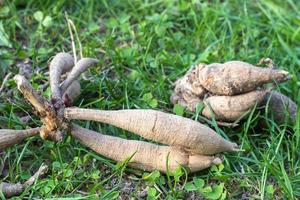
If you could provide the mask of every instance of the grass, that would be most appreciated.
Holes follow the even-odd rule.
[[[255,64],[263,57],[271,57],[279,67],[289,71],[293,79],[275,88],[299,103],[300,46],[300,3],[294,0],[280,1],[212,1],[208,2],[163,0],[149,1],[96,1],[38,0],[18,1],[5,1],[6,7],[0,7],[0,80],[9,72],[18,73],[17,62],[29,58],[33,61],[34,75],[31,80],[37,90],[47,79],[45,73],[48,69],[47,61],[59,51],[71,51],[71,42],[64,12],[68,12],[69,18],[75,23],[82,46],[83,55],[101,59],[98,67],[91,69],[88,75],[92,81],[82,80],[83,93],[75,105],[83,107],[103,109],[152,108],[172,112],[173,108],[169,100],[173,82],[187,71],[190,65],[201,62],[207,63],[240,60]],[[253,112],[237,129],[219,128],[212,123],[217,132],[241,145],[245,151],[233,154],[224,154],[224,164],[194,174],[186,175],[184,169],[180,169],[173,175],[163,175],[158,172],[146,173],[125,167],[126,163],[115,163],[93,152],[69,137],[57,144],[34,137],[21,144],[6,150],[8,175],[1,180],[13,182],[23,181],[44,162],[50,165],[50,170],[46,178],[39,180],[22,194],[18,199],[47,198],[78,199],[125,199],[136,198],[159,199],[207,198],[248,199],[300,199],[300,157],[299,148],[300,136],[299,111],[297,123],[292,127],[275,125],[271,119],[265,129],[257,128],[258,121],[266,118],[264,113]],[[19,117],[30,114],[29,125],[35,126],[40,123],[15,87],[13,80],[9,80],[0,96],[0,126],[16,129],[26,128]],[[86,127],[109,134],[125,138],[142,139],[135,135],[110,126],[92,122],[80,122]],[[183,115],[194,119],[200,116],[185,111]],[[49,89],[45,89],[44,94],[49,96]]]

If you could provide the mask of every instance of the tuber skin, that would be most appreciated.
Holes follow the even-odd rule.
[[[175,115],[153,110],[125,110],[109,111],[75,108],[65,108],[65,118],[71,120],[71,119],[90,120],[96,121],[113,125],[115,126],[140,135],[145,138],[180,148],[184,149],[185,151],[203,155],[210,155],[226,151],[232,152],[233,151],[239,151],[237,144],[228,141],[224,139],[208,127],[190,119]]]
[[[39,128],[33,128],[25,130],[16,130],[4,129],[0,129],[0,151],[4,150],[6,148],[18,143],[23,140],[29,137],[37,135],[40,132],[41,128],[37,127]]]
[[[71,134],[83,144],[87,146],[98,153],[116,161],[123,161],[133,156],[129,162],[129,166],[140,169],[149,171],[158,170],[164,172],[173,171],[181,165],[186,167],[193,172],[201,170],[209,167],[215,164],[219,164],[223,161],[217,157],[192,154],[172,147],[153,144],[147,142],[134,140],[128,140],[102,134],[86,129],[72,123],[71,128]],[[166,165],[168,158],[168,169]]]
[[[287,122],[288,123],[293,124],[296,122],[297,110],[297,104],[294,102],[288,97],[279,92],[273,91],[271,91],[266,94],[262,104],[268,108],[268,113],[271,118],[273,116],[274,121],[278,124],[283,124]]]
[[[13,183],[2,182],[0,185],[0,192],[3,193],[6,198],[8,198],[19,195],[28,187],[32,185],[39,177],[44,175],[46,174],[48,170],[48,166],[46,165],[41,165],[41,166],[36,173],[25,182],[23,184],[21,183],[11,184]]]
[[[81,87],[79,81],[75,80],[67,89],[64,93],[63,96],[64,105],[67,107],[70,107],[76,99],[77,98],[78,98],[81,92]]]
[[[240,118],[251,109],[256,105],[260,104],[269,90],[256,90],[247,93],[233,96],[213,96],[209,97],[204,100],[204,108],[202,111],[202,115],[208,118],[213,118],[214,116],[216,120],[224,121],[229,122],[233,122],[239,119]]]
[[[56,54],[50,63],[49,68],[49,75],[50,81],[49,79],[52,95],[52,101],[55,108],[55,109],[59,109],[61,105],[61,100],[62,94],[60,86],[60,83],[61,75],[71,70],[71,69],[74,65],[74,60],[72,56],[70,54],[61,52],[61,53]]]
[[[62,92],[63,94],[71,84],[75,80],[79,77],[79,75],[85,71],[90,67],[98,63],[98,61],[97,59],[89,58],[82,58],[77,62],[71,71],[68,75],[66,79],[67,80],[64,80],[60,87]]]
[[[201,85],[212,94],[221,95],[229,95],[229,96],[243,93],[255,90],[257,88],[265,84],[274,82],[279,83],[290,79],[287,71],[274,69],[270,68],[265,68],[257,67],[248,63],[239,61],[231,61],[223,64],[215,63],[204,66],[203,65],[198,68],[199,72],[198,73],[199,77],[198,78]]]

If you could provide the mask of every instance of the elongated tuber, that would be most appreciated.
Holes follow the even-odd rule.
[[[67,89],[71,84],[79,75],[85,71],[90,67],[96,64],[98,61],[97,59],[89,58],[82,58],[77,62],[71,71],[68,75],[66,79],[61,85],[61,91],[64,92],[67,90]]]
[[[192,172],[201,170],[209,167],[214,164],[219,164],[222,162],[220,158],[217,157],[192,154],[178,149],[167,146],[156,145],[147,142],[132,140],[128,140],[106,135],[101,134],[81,127],[73,124],[71,127],[71,134],[83,144],[88,147],[92,149],[98,153],[116,161],[123,161],[133,156],[129,163],[130,166],[141,169],[150,171],[155,170],[159,170],[166,173],[167,169],[166,164],[168,159],[169,166],[168,167],[171,172],[181,165],[189,168]]]
[[[38,134],[41,129],[41,128],[37,127],[39,128],[34,128],[23,130],[18,130],[4,129],[0,129],[0,151],[8,147],[18,143],[23,140],[27,138]]]
[[[79,81],[77,81],[75,80],[68,88],[63,95],[63,100],[66,107],[70,107],[78,96],[80,95],[81,91],[81,87]]]
[[[3,193],[6,198],[8,198],[19,195],[28,187],[32,185],[40,176],[42,176],[47,173],[48,169],[48,166],[44,165],[42,165],[35,174],[31,177],[25,182],[23,184],[21,183],[11,184],[13,183],[2,182],[0,185],[0,192]]]
[[[296,122],[297,108],[297,106],[295,102],[294,102],[289,98],[281,93],[274,91],[272,91],[267,93],[262,104],[266,106],[268,110],[267,111],[270,117],[274,117],[273,118],[277,124],[284,124],[285,122],[290,123],[292,124]]]
[[[256,91],[249,92],[244,94],[232,96],[212,96],[205,99],[204,102],[205,106],[201,114],[208,118],[212,118],[214,114],[215,119],[223,121],[232,122],[238,119],[243,116],[246,112],[253,108],[256,104],[258,105],[264,98],[266,94],[269,90],[254,90]]]
[[[276,82],[281,82],[286,80],[290,78],[287,71],[274,69],[270,68],[264,68],[256,67],[248,63],[243,62],[239,61],[231,61],[223,64],[217,63],[210,64],[205,66],[201,66],[198,70],[199,80],[201,84],[205,89],[214,94],[221,95],[232,95],[239,94],[251,91],[267,83]]]
[[[61,52],[63,53],[60,53],[56,54],[50,63],[49,68],[49,75],[50,81],[49,79],[52,96],[52,101],[54,102],[54,106],[57,110],[59,108],[62,95],[61,92],[60,83],[61,75],[66,72],[71,70],[71,69],[74,65],[74,61],[72,56],[70,54]]]
[[[153,110],[126,110],[108,111],[87,109],[75,108],[65,108],[65,117],[68,119],[72,119],[91,120],[110,124],[115,126],[132,132],[142,136],[142,137],[173,146],[182,148],[186,151],[204,155],[210,155],[225,151],[238,151],[238,147],[237,144],[230,142],[224,139],[208,127],[190,119],[175,115]]]

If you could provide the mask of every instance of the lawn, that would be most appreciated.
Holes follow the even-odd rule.
[[[279,68],[289,71],[292,76],[291,80],[275,88],[300,104],[300,58],[300,2],[295,0],[231,1],[175,1],[171,0],[141,1],[126,1],[90,0],[86,1],[50,0],[6,0],[0,10],[0,84],[8,73],[17,74],[26,59],[31,59],[34,73],[30,80],[34,87],[46,96],[51,96],[49,86],[44,84],[47,80],[48,62],[52,56],[61,51],[72,52],[72,45],[66,17],[74,22],[79,37],[75,40],[77,55],[81,52],[84,56],[100,59],[99,64],[88,71],[80,81],[83,89],[82,94],[74,104],[83,108],[112,109],[150,108],[168,112],[178,112],[169,100],[173,88],[172,83],[186,72],[192,64],[222,62],[239,59],[256,65],[262,57],[271,57]],[[49,164],[49,171],[46,177],[37,181],[15,199],[44,199],[49,198],[76,199],[198,199],[206,198],[217,199],[300,199],[300,129],[299,110],[297,123],[293,126],[270,124],[264,128],[259,128],[259,122],[266,119],[265,113],[255,111],[241,122],[237,128],[218,127],[213,123],[208,123],[213,129],[226,138],[239,144],[243,151],[236,153],[223,153],[224,163],[196,173],[188,174],[181,168],[172,175],[165,175],[156,171],[149,173],[126,167],[126,163],[116,163],[88,149],[69,136],[59,143],[44,141],[37,137],[30,138],[20,144],[7,149],[1,158],[5,163],[1,180],[15,183],[25,181],[43,163]],[[40,125],[39,119],[33,115],[32,109],[24,100],[12,79],[8,79],[0,96],[0,128],[21,129]],[[138,136],[114,127],[98,123],[80,121],[82,126],[107,134],[125,138],[145,140]],[[194,119],[200,118],[197,114],[186,111],[182,115]],[[30,116],[25,124],[24,117]]]

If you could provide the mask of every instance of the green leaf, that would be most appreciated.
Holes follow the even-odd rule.
[[[34,17],[38,22],[42,22],[42,21],[44,17],[43,12],[39,11],[36,11],[33,16],[34,16]]]
[[[157,170],[154,171],[149,174],[150,173],[145,173],[142,178],[144,180],[149,181],[149,182],[154,184],[158,180],[160,176],[160,172]]]
[[[157,193],[156,189],[151,187],[152,188],[149,188],[147,192],[148,196],[153,197],[155,197]]]
[[[65,177],[69,177],[72,176],[73,173],[71,169],[66,169],[64,175],[65,173]]]
[[[100,176],[100,171],[99,170],[95,170],[92,172],[92,176],[90,176],[94,179],[99,179],[100,178],[99,174]]]
[[[172,175],[173,175],[175,180],[178,182],[179,182],[180,178],[184,173],[181,166],[177,167],[172,173]]]
[[[212,188],[209,186],[206,187],[201,189],[200,188],[200,192],[204,193],[208,193],[212,192]]]
[[[5,17],[7,17],[10,11],[9,7],[7,6],[3,6],[5,7],[0,8],[0,18]]]
[[[54,171],[56,171],[60,169],[61,168],[61,164],[58,162],[56,161],[52,163],[52,167]]]
[[[142,96],[144,97],[142,97],[145,102],[149,103],[153,97],[152,93],[147,93]]]
[[[179,104],[175,104],[173,108],[173,113],[177,114],[175,115],[183,116],[184,112],[184,107]]]
[[[270,186],[269,184],[266,188],[266,191],[269,196],[273,196],[273,195],[275,191],[274,187],[272,187],[274,186],[270,184]]]
[[[8,35],[6,33],[4,29],[2,21],[0,21],[0,46],[11,47],[11,43],[9,41]]]
[[[120,193],[117,191],[111,191],[113,192],[109,191],[107,192],[106,192],[102,195],[104,196],[105,194],[105,198],[102,199],[104,199],[107,200],[105,199],[110,200],[117,199],[119,197]]]
[[[52,24],[52,18],[50,16],[46,16],[42,23],[43,26],[46,27],[50,27]]]
[[[213,199],[211,200],[219,199],[221,196],[223,192],[224,187],[224,183],[220,183],[219,185],[214,185],[211,189],[210,187],[211,191],[207,190],[206,191],[202,191],[204,197],[208,199]]]
[[[186,183],[184,187],[186,191],[195,191],[199,189],[191,182],[187,182],[189,183]]]
[[[149,104],[151,107],[152,108],[156,108],[158,105],[158,101],[156,99],[152,99],[149,103]]]
[[[205,183],[206,182],[202,179],[195,177],[194,176],[193,181],[194,183],[197,188],[200,189],[204,187]]]
[[[132,80],[136,80],[140,75],[140,73],[136,70],[132,70],[128,76],[129,79]]]

